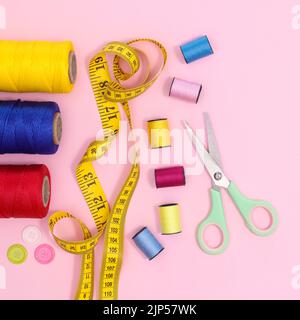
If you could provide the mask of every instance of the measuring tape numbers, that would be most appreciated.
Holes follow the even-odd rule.
[[[49,219],[49,225],[50,231],[58,245],[67,252],[82,256],[81,273],[76,296],[77,300],[89,300],[93,298],[94,282],[94,249],[105,230],[105,237],[99,291],[100,299],[110,300],[118,298],[118,284],[120,271],[122,263],[124,230],[125,219],[128,207],[139,178],[139,166],[137,153],[129,175],[119,194],[111,211],[103,189],[93,166],[93,162],[103,156],[108,150],[112,141],[118,133],[121,119],[118,103],[122,105],[128,120],[130,129],[133,129],[128,101],[140,95],[155,82],[165,65],[167,58],[167,53],[164,47],[157,41],[150,39],[137,39],[127,43],[113,42],[107,44],[89,63],[89,75],[104,133],[104,138],[100,141],[94,141],[90,144],[76,169],[76,175],[77,181],[97,228],[97,233],[93,236],[85,224],[79,219],[67,212],[61,211],[55,212]],[[139,53],[143,55],[143,52],[131,45],[138,42],[149,42],[154,45],[160,50],[163,60],[161,67],[154,76],[150,78],[150,66],[147,66],[146,77],[142,84],[133,88],[124,88],[121,83],[134,75],[140,68]],[[83,234],[83,241],[67,241],[56,236],[54,230],[56,223],[63,219],[71,219],[78,223]],[[113,70],[114,80],[111,79],[107,58],[108,53],[114,55],[113,64]],[[127,73],[122,70],[120,66],[121,59],[128,63],[131,71]]]

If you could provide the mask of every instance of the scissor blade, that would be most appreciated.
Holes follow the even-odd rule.
[[[183,123],[187,131],[188,135],[192,142],[198,155],[203,163],[210,176],[212,180],[214,185],[221,187],[228,188],[228,187],[230,183],[229,181],[224,174],[222,170],[211,156],[206,149],[204,145],[194,131],[187,122],[188,121],[183,121]]]
[[[204,119],[207,136],[208,149],[210,154],[219,166],[219,167],[223,169],[222,161],[221,159],[221,155],[218,146],[214,131],[212,125],[210,117],[208,113],[206,111],[204,114]]]

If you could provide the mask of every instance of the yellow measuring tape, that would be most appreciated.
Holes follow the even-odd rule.
[[[58,245],[67,252],[74,254],[82,255],[81,273],[76,298],[80,300],[89,300],[93,298],[94,282],[94,249],[106,228],[99,292],[100,299],[118,299],[118,283],[123,251],[123,238],[125,218],[128,207],[139,177],[139,166],[137,153],[129,175],[118,196],[112,210],[110,210],[106,197],[94,168],[92,162],[102,157],[108,150],[112,140],[118,133],[121,118],[117,102],[121,103],[126,115],[131,129],[132,125],[129,106],[127,101],[136,97],[141,94],[154,83],[165,65],[167,58],[167,53],[165,49],[159,42],[149,39],[137,39],[127,43],[113,42],[107,44],[89,63],[89,75],[101,120],[104,133],[104,139],[100,141],[95,141],[91,143],[76,169],[77,181],[89,208],[97,228],[97,233],[93,236],[87,226],[79,219],[66,212],[60,211],[54,213],[49,220],[50,231]],[[134,48],[131,44],[142,41],[153,43],[160,51],[164,60],[160,69],[154,76],[150,78],[150,67],[147,68],[146,78],[142,84],[133,88],[124,88],[120,82],[130,78],[139,70],[140,62],[138,53],[143,54],[139,49]],[[62,219],[71,218],[80,225],[83,235],[83,241],[68,241],[58,238],[54,233],[55,224]],[[107,58],[107,54],[114,54],[113,71],[115,81],[111,80]],[[120,59],[124,60],[130,66],[130,73],[125,73],[120,66]]]

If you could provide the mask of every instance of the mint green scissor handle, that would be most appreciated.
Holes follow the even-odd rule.
[[[261,200],[253,200],[248,198],[241,193],[235,183],[231,181],[228,187],[228,192],[243,218],[248,229],[255,234],[259,236],[269,236],[276,230],[278,223],[278,218],[276,210],[269,202]],[[229,234],[226,223],[220,190],[210,189],[211,197],[211,209],[206,219],[205,219],[198,225],[197,236],[197,240],[200,247],[205,253],[213,255],[219,254],[224,252],[228,246],[229,242]],[[261,229],[256,226],[255,225],[251,218],[252,212],[258,208],[263,208],[269,213],[271,220],[270,225],[265,229]],[[222,240],[218,247],[212,248],[205,242],[204,235],[204,230],[210,226],[216,226],[222,234]]]
[[[259,236],[268,236],[272,234],[276,229],[278,225],[278,216],[276,210],[272,205],[272,204],[266,201],[260,200],[253,200],[248,198],[241,193],[235,183],[231,181],[227,190],[232,199],[242,216],[244,220],[246,225],[250,231]],[[271,220],[270,225],[265,229],[261,229],[256,226],[251,218],[251,215],[254,210],[259,208],[263,208],[269,213]]]
[[[225,251],[229,243],[229,234],[226,223],[222,201],[221,192],[212,188],[210,190],[211,204],[211,208],[209,213],[207,217],[198,225],[197,234],[197,240],[200,247],[204,252],[208,254],[215,255],[222,253]],[[205,241],[204,237],[204,233],[205,229],[210,226],[216,226],[222,234],[221,243],[216,247],[210,247]]]

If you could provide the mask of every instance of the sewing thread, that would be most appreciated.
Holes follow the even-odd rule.
[[[157,148],[170,147],[171,145],[171,141],[169,128],[168,119],[164,118],[163,119],[159,119],[151,120],[148,121],[148,134],[150,147],[154,149]]]
[[[197,60],[207,56],[213,54],[213,50],[207,36],[202,36],[198,38],[184,44],[180,46],[181,51],[186,62],[186,63],[190,63]]]
[[[168,204],[160,205],[159,208],[159,215],[160,219],[161,233],[165,235],[169,235],[179,233],[182,231],[180,217],[180,209],[178,204],[176,203],[171,203],[173,204]]]
[[[47,215],[49,207],[51,190],[51,182],[49,170],[45,165],[0,165],[0,218],[36,218],[41,219]]]
[[[133,240],[137,246],[149,260],[151,260],[157,256],[164,248],[151,232],[147,227],[144,227],[137,233],[132,237]]]
[[[45,154],[54,154],[57,150],[60,142],[62,131],[62,123],[58,105],[54,102],[44,102],[22,101],[19,100],[15,101],[0,101],[0,154],[9,153]]]
[[[186,184],[185,175],[183,166],[176,166],[172,167],[155,169],[154,173],[156,186],[158,188],[168,187],[181,186]]]
[[[171,84],[169,94],[169,96],[175,97],[184,100],[195,103],[197,103],[199,99],[201,91],[202,91],[202,85],[197,83],[191,82],[174,77]]]
[[[24,41],[0,40],[0,91],[7,92],[38,92],[61,93],[66,93],[71,91],[76,78],[76,59],[73,46],[70,41],[53,42],[47,41]]]

